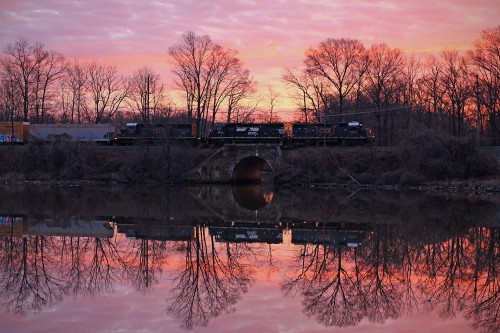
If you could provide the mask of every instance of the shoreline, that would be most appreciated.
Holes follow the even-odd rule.
[[[500,180],[495,179],[482,182],[477,180],[465,181],[452,181],[444,183],[440,182],[435,182],[416,185],[385,185],[345,183],[339,184],[340,183],[317,182],[308,184],[300,183],[295,185],[277,184],[273,184],[273,186],[287,188],[304,188],[323,190],[340,190],[357,191],[361,190],[376,191],[413,191],[433,193],[483,194],[500,195]],[[125,185],[134,186],[132,185],[155,186],[163,185],[172,186],[191,186],[246,185],[244,184],[235,184],[224,182],[199,182],[190,180],[172,181],[148,181],[138,182],[123,180],[111,180],[107,181],[101,180],[10,180],[0,179],[0,186],[19,185],[26,185],[75,186],[86,186]]]
[[[490,150],[486,150],[470,141],[437,137],[432,140],[426,139],[421,145],[394,147],[350,147],[322,149],[308,147],[292,151],[283,151],[280,164],[271,168],[270,161],[264,160],[268,165],[268,184],[274,183],[275,188],[310,188],[353,191],[360,190],[440,192],[455,193],[500,193],[500,165],[498,157]],[[226,181],[204,181],[189,178],[189,172],[212,156],[214,151],[210,149],[188,149],[182,145],[169,147],[157,146],[145,148],[140,146],[106,147],[91,145],[64,143],[57,143],[50,145],[27,145],[13,151],[0,148],[0,160],[5,161],[0,166],[0,184],[34,184],[68,186],[99,185],[135,185],[186,186],[216,184],[232,184]]]

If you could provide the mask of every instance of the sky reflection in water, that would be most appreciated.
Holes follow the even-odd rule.
[[[319,332],[328,331],[357,332],[498,332],[500,324],[496,314],[500,310],[499,283],[495,267],[499,260],[499,205],[496,197],[462,197],[458,195],[360,192],[355,194],[323,191],[277,191],[224,187],[182,188],[92,188],[12,188],[0,188],[0,252],[0,316],[4,332],[182,332],[188,330],[204,332]]]

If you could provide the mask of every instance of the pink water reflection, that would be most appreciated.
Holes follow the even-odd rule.
[[[49,332],[53,333],[66,332],[78,333],[95,332],[186,332],[175,319],[165,313],[165,296],[168,292],[169,281],[164,280],[152,294],[144,295],[135,292],[128,287],[120,288],[116,294],[94,298],[86,297],[75,300],[67,300],[55,307],[38,314],[22,319],[4,313],[0,314],[2,325],[1,332],[23,333],[30,332]],[[300,300],[296,297],[283,297],[280,291],[278,278],[267,281],[259,280],[243,298],[233,313],[224,314],[214,319],[205,327],[197,327],[189,332],[238,332],[242,333],[265,332],[360,332],[372,333],[385,332],[476,332],[461,316],[444,321],[434,314],[419,314],[404,316],[396,320],[388,320],[383,325],[370,323],[366,320],[354,327],[343,328],[325,327],[308,318],[303,314]]]
[[[105,290],[92,296],[77,295],[74,299],[71,295],[66,295],[51,306],[41,307],[39,312],[28,309],[25,318],[4,312],[0,312],[1,332],[73,332],[186,332],[186,318],[178,314],[188,302],[182,302],[176,313],[171,312],[172,305],[181,296],[179,278],[200,270],[205,272],[195,280],[191,275],[189,280],[201,290],[196,291],[204,304],[198,308],[209,311],[215,307],[221,307],[216,314],[208,313],[205,321],[195,320],[187,327],[193,332],[425,332],[477,332],[457,308],[450,312],[446,312],[445,304],[439,304],[446,299],[437,297],[431,310],[426,308],[427,298],[435,297],[428,292],[438,290],[445,285],[446,275],[436,279],[437,287],[419,285],[429,277],[422,277],[423,270],[409,277],[397,276],[391,280],[381,278],[377,283],[387,284],[381,287],[382,292],[396,293],[397,301],[406,306],[404,289],[413,283],[417,299],[412,306],[391,318],[391,309],[380,309],[386,315],[376,320],[365,316],[351,326],[323,325],[332,318],[321,320],[321,312],[331,304],[319,304],[319,311],[304,311],[319,287],[329,286],[335,278],[338,267],[334,264],[342,262],[342,267],[350,280],[357,268],[368,279],[372,269],[376,235],[357,247],[290,244],[290,238],[285,232],[285,244],[241,244],[213,243],[206,230],[202,228],[192,234],[196,237],[190,242],[167,242],[149,241],[148,251],[164,243],[170,247],[160,263],[155,282],[152,287],[140,289],[129,280],[114,281],[112,285],[113,292]],[[414,248],[409,255],[415,268],[422,264],[419,258],[427,251],[444,251],[458,242],[462,244],[460,251],[468,263],[447,296],[455,298],[449,304],[453,305],[471,291],[464,290],[470,287],[470,260],[477,254],[469,241],[472,234],[496,237],[496,233],[481,229],[439,244],[430,244],[427,249]],[[135,250],[144,249],[144,240],[131,240],[119,235],[110,244],[116,245],[116,253],[124,256],[113,263],[120,272],[135,267],[132,259]],[[401,274],[405,264],[390,262],[382,274]],[[291,279],[299,280],[295,292],[286,296],[282,287]],[[215,263],[206,270],[190,260],[206,255],[206,264]],[[211,279],[202,275],[213,273],[223,286],[207,287]],[[298,268],[312,253],[309,269],[303,275]],[[439,274],[446,273],[449,258],[442,256]],[[234,298],[230,303],[220,299],[222,295],[209,295],[213,293],[225,293]],[[250,279],[246,280],[231,280],[230,274],[243,274]],[[63,238],[52,238],[52,245],[63,244]],[[348,305],[347,309],[359,311],[359,305]],[[350,294],[347,302],[356,302],[357,298]],[[197,266],[191,271],[186,269],[191,263]],[[356,267],[356,256],[362,258]],[[120,266],[121,260],[129,266],[125,267]],[[341,304],[334,311],[341,312]],[[370,313],[370,308],[359,312]],[[344,279],[343,284],[353,284]],[[236,271],[231,265],[239,265]],[[477,245],[481,246],[480,240],[476,239]],[[53,272],[53,276],[59,276],[57,272]],[[344,292],[352,293],[352,288]],[[396,287],[387,285],[397,283]],[[152,260],[152,255],[146,260]]]

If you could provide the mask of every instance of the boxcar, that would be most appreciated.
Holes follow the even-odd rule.
[[[30,137],[34,140],[46,142],[49,141],[81,141],[105,143],[110,143],[115,136],[115,126],[112,124],[31,124],[29,131]]]
[[[29,122],[17,122],[5,121],[0,123],[0,144],[9,143],[23,143],[27,140],[30,124]]]

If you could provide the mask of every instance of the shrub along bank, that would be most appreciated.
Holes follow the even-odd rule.
[[[427,133],[410,138],[404,146],[392,147],[359,147],[334,149],[326,147],[321,154],[317,153],[320,148],[306,148],[299,151],[285,151],[283,155],[286,162],[278,170],[276,181],[280,184],[294,184],[304,186],[309,186],[315,184],[367,184],[379,186],[385,185],[414,186],[432,183],[447,182],[451,183],[468,182],[481,182],[500,187],[500,175],[499,164],[494,155],[489,150],[477,146],[472,139],[449,137]]]
[[[180,145],[164,146],[99,146],[92,143],[60,142],[41,144],[31,144],[23,146],[4,146],[0,148],[0,180],[9,181],[79,181],[143,183],[148,182],[177,182],[183,179],[186,173],[209,156],[215,150],[205,149],[189,149],[190,147]]]

